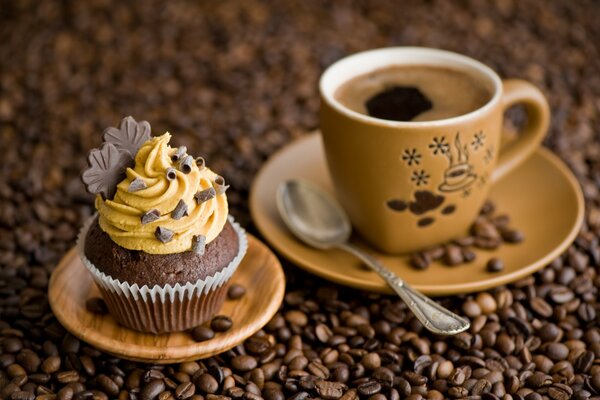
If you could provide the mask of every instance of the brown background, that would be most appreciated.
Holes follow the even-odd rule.
[[[248,191],[255,171],[274,150],[318,126],[317,78],[324,68],[345,55],[365,49],[394,45],[434,46],[463,53],[487,63],[504,77],[522,77],[535,83],[548,95],[553,113],[551,131],[545,143],[566,160],[583,184],[589,208],[583,233],[565,258],[534,277],[520,284],[491,292],[505,309],[486,317],[488,324],[500,319],[502,330],[511,314],[526,320],[536,334],[550,323],[562,333],[552,341],[583,340],[599,358],[600,348],[591,346],[600,336],[597,325],[598,246],[595,234],[600,224],[598,181],[600,177],[600,51],[600,4],[594,1],[384,1],[286,2],[224,1],[215,2],[145,1],[131,5],[118,1],[93,0],[76,2],[0,1],[0,313],[1,383],[6,386],[5,372],[14,359],[6,353],[20,351],[19,343],[46,357],[41,345],[48,339],[60,345],[64,334],[49,315],[45,295],[48,273],[71,245],[82,220],[92,212],[92,198],[84,192],[78,179],[87,151],[100,143],[102,129],[129,115],[151,122],[155,135],[169,129],[176,144],[186,144],[191,153],[205,156],[209,166],[223,175],[232,186],[229,196],[233,214],[253,231],[247,208]],[[378,322],[385,307],[396,307],[403,316],[399,325],[411,330],[421,331],[392,299],[346,292],[341,288],[317,291],[322,282],[306,291],[295,292],[315,279],[289,267],[290,293],[282,314],[298,309],[335,326],[329,314],[348,307]],[[552,315],[542,316],[530,300],[547,296],[547,285],[564,283],[580,302],[574,309],[557,311],[561,306],[550,301]],[[314,342],[314,334],[291,316],[285,323],[280,318],[268,330],[284,344],[292,333],[301,333],[309,356],[327,346]],[[397,349],[403,370],[413,369],[415,347],[404,343]],[[581,388],[589,377],[590,369],[566,380],[570,386]],[[472,297],[443,301],[459,311]],[[400,342],[378,335],[375,349]],[[453,339],[446,343],[460,356],[469,352]],[[88,388],[98,387],[93,373],[81,379]],[[576,274],[569,280],[558,281],[565,267]],[[510,292],[515,302],[501,303],[501,295]],[[54,380],[46,385],[56,391],[64,385]],[[235,353],[224,355],[219,361],[226,366]],[[119,367],[129,372],[131,365],[115,360]],[[104,358],[97,357],[97,371],[103,370]],[[532,354],[544,353],[546,346],[531,349]],[[600,370],[594,371],[600,392]],[[438,339],[426,336],[427,347]],[[325,299],[340,291],[338,300]],[[472,331],[468,341],[479,335]]]

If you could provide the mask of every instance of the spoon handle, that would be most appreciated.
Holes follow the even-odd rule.
[[[337,247],[348,252],[360,259],[368,266],[382,277],[391,288],[396,292],[427,330],[437,334],[448,335],[456,334],[469,328],[470,324],[468,320],[457,315],[421,293],[412,288],[398,276],[388,269],[372,256],[360,249],[348,243],[344,243]]]

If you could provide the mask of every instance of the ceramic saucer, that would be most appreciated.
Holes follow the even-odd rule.
[[[416,288],[429,295],[449,295],[483,290],[520,279],[540,269],[563,252],[575,238],[582,223],[584,212],[583,196],[578,182],[563,162],[549,151],[541,148],[527,161],[493,187],[489,197],[496,205],[499,213],[507,213],[512,219],[511,225],[525,233],[525,241],[516,245],[505,244],[495,251],[477,251],[476,262],[452,268],[435,262],[425,271],[414,270],[408,263],[408,257],[387,255],[379,252],[356,237],[352,239]],[[309,180],[332,194],[333,190],[327,168],[320,135],[315,133],[303,137],[282,148],[267,161],[254,180],[250,197],[250,208],[255,224],[270,244],[285,257],[302,268],[331,281],[361,289],[388,293],[392,292],[376,274],[362,267],[354,257],[338,250],[321,251],[309,247],[294,238],[278,215],[275,199],[276,187],[283,181],[294,178]],[[487,272],[484,265],[492,256],[504,260],[505,269],[498,273]]]
[[[248,290],[242,299],[226,301],[219,313],[231,317],[234,325],[228,332],[218,334],[212,339],[201,343],[194,342],[188,333],[176,333],[157,335],[141,333],[122,327],[109,315],[98,315],[87,311],[85,304],[88,298],[101,296],[90,275],[81,262],[74,248],[65,255],[52,275],[49,285],[49,301],[53,311],[60,323],[74,335],[103,351],[129,360],[157,363],[172,363],[209,357],[232,348],[261,329],[277,311],[283,299],[285,288],[285,278],[280,263],[268,247],[253,236],[248,235],[248,251],[231,281],[245,286]]]

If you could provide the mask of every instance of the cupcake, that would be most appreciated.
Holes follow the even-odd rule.
[[[113,127],[105,129],[102,147],[91,151],[88,157],[88,168],[82,173],[82,180],[89,192],[96,195],[95,202],[96,214],[83,226],[78,239],[78,249],[82,262],[92,275],[113,317],[122,325],[141,332],[161,333],[185,330],[197,326],[210,319],[222,307],[230,279],[246,252],[247,242],[243,229],[229,216],[225,180],[206,166],[203,158],[189,155],[185,147],[169,147],[170,133],[152,138],[148,121],[136,122],[131,116],[123,119],[118,129]]]

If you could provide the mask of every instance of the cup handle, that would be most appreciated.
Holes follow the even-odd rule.
[[[527,115],[527,125],[522,129],[518,138],[502,147],[500,150],[496,166],[491,176],[492,182],[496,182],[509,172],[525,161],[539,146],[547,131],[550,120],[550,114],[548,102],[542,92],[532,84],[524,80],[512,79],[503,81],[504,92],[501,101],[504,112],[513,105],[520,103],[524,104]]]

